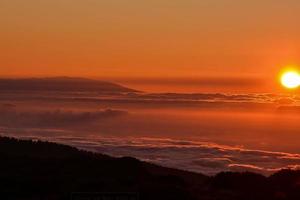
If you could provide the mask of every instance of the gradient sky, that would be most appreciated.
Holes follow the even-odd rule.
[[[0,76],[56,76],[119,77],[123,78],[130,77],[148,78],[159,77],[258,77],[269,80],[274,78],[282,66],[300,63],[300,29],[299,25],[300,13],[300,2],[296,0],[250,0],[246,1],[228,0],[152,0],[145,1],[134,0],[5,0],[0,0]]]

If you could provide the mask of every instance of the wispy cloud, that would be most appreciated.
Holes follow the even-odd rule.
[[[18,110],[13,104],[7,104],[0,106],[0,126],[19,128],[67,128],[65,127],[75,128],[79,125],[86,125],[90,123],[95,122],[99,120],[103,120],[124,115],[126,115],[128,111],[110,109],[106,109],[95,111],[79,111],[56,109],[58,110],[42,110],[22,111]]]
[[[118,81],[133,84],[140,84],[145,85],[143,84],[158,85],[180,85],[189,86],[210,87],[241,87],[258,86],[265,82],[264,81],[264,80],[254,77],[245,77],[241,78],[237,77],[200,77],[194,78],[190,77],[184,78],[185,77],[175,78],[177,77],[169,78],[164,77],[162,78],[155,77],[153,78],[149,78],[143,77],[141,78],[120,78],[116,80]]]

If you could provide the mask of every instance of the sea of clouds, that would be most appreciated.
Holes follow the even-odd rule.
[[[62,136],[62,134],[71,133],[52,129],[46,130],[34,129],[28,130],[27,134],[11,133],[17,130],[8,130],[1,127],[0,132],[6,136],[18,137],[24,139],[50,141],[70,145],[81,149],[109,155],[117,157],[134,157],[141,160],[157,164],[163,166],[196,172],[212,175],[222,171],[249,171],[269,175],[281,169],[287,168],[292,169],[300,169],[300,154],[255,150],[248,149],[236,146],[221,145],[214,143],[204,142],[200,142],[162,138],[107,137],[98,135],[80,136]],[[54,132],[58,135],[49,137],[44,133],[50,134]],[[43,132],[44,136],[39,133]]]
[[[0,95],[0,135],[27,139],[51,141],[74,146],[83,149],[118,157],[129,156],[160,165],[212,175],[222,171],[250,171],[269,175],[283,168],[300,169],[300,154],[283,151],[276,151],[256,150],[260,148],[247,148],[242,144],[253,139],[249,137],[238,145],[224,144],[221,139],[228,138],[232,140],[254,133],[267,138],[280,138],[283,132],[288,141],[295,141],[298,126],[294,125],[285,126],[278,124],[283,130],[275,128],[272,120],[269,124],[262,118],[254,122],[248,121],[242,122],[248,126],[244,126],[238,121],[244,119],[237,112],[276,112],[276,119],[280,118],[282,112],[293,113],[298,116],[299,110],[299,97],[295,96],[264,94],[187,94],[165,93],[160,94],[142,93],[122,93],[115,95],[108,94],[103,95],[92,93],[87,94],[77,93],[60,94],[44,93],[27,94],[26,93],[9,93]],[[219,139],[212,142],[206,140],[178,139],[185,135],[199,135],[204,138],[213,137]],[[186,111],[177,113],[176,109],[182,108],[196,111],[199,118],[191,119],[184,115]],[[229,119],[227,115],[220,115],[220,111],[229,112],[232,117],[238,116],[242,119]],[[204,114],[203,110],[209,110],[213,112],[213,118]],[[174,115],[173,121],[165,116]],[[287,122],[289,116],[283,116]],[[154,110],[159,113],[153,115]],[[170,109],[174,109],[173,115]],[[182,115],[178,119],[176,115]]]

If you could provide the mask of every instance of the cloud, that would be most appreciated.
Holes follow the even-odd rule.
[[[214,174],[223,171],[249,171],[262,173],[268,175],[283,168],[291,168],[296,165],[300,164],[300,155],[280,152],[253,150],[246,149],[239,147],[220,145],[214,143],[196,142],[165,139],[156,139],[142,138],[118,141],[118,139],[113,139],[113,140],[102,138],[99,143],[92,147],[83,147],[99,152],[101,152],[116,156],[132,156],[161,165],[209,174]]]
[[[257,118],[251,115],[249,119],[256,121],[249,121],[247,116],[239,117],[231,113],[235,110],[256,111],[263,113],[267,109],[274,111],[281,105],[291,102],[294,103],[287,109],[300,110],[295,105],[300,102],[297,95],[290,97],[285,95],[265,94],[225,94],[219,93],[211,94],[199,93],[189,94],[167,93],[136,93],[100,94],[91,92],[67,93],[38,92],[31,94],[9,92],[0,94],[0,130],[0,134],[36,139],[41,139],[68,144],[85,149],[115,156],[131,156],[160,165],[209,174],[213,174],[223,171],[234,171],[247,170],[269,174],[279,169],[286,168],[299,168],[300,162],[300,156],[296,154],[246,149],[242,147],[220,145],[215,143],[199,142],[160,138],[140,138],[141,135],[164,137],[200,136],[203,140],[217,141],[221,143],[237,143],[242,142],[246,145],[251,144],[253,139],[255,146],[260,146],[256,141],[266,141],[263,137],[256,139],[257,135],[262,136],[271,131],[271,138],[280,138],[279,142],[267,141],[272,145],[272,149],[285,149],[275,144],[297,145],[282,141],[297,130],[293,125],[289,130],[279,123],[278,128],[273,119],[269,122],[266,118]],[[198,108],[191,110],[201,114],[200,118],[192,118],[195,116],[181,116],[177,119],[160,114],[166,110],[158,111],[157,107],[166,109],[171,107],[179,115],[177,108]],[[202,117],[201,109],[210,109],[214,111],[221,111],[228,110],[233,119],[213,112],[213,117],[204,115]],[[35,107],[32,102],[37,102],[50,107],[42,110]],[[66,107],[72,110],[52,109],[54,107]],[[98,110],[99,106],[118,109],[104,109]],[[100,137],[104,135],[113,135],[117,138]],[[133,107],[132,114],[128,115],[128,111]],[[285,130],[292,131],[282,136]],[[135,135],[136,137],[123,138],[129,135]],[[153,116],[151,112],[157,112]],[[292,122],[288,121],[287,126]],[[24,107],[30,111],[25,111]],[[78,109],[88,109],[83,111]],[[244,140],[244,136],[249,138]]]
[[[278,107],[277,111],[283,113],[296,113],[294,114],[300,113],[300,106],[282,106]]]
[[[284,98],[279,98],[274,100],[274,102],[278,103],[280,105],[289,105],[295,103],[295,100],[293,98],[289,97],[282,97]]]
[[[261,111],[263,110],[274,111],[281,105],[293,105],[299,104],[299,99],[297,95],[293,96],[286,95],[264,94],[237,94],[215,93],[151,93],[129,92],[107,93],[91,91],[89,90],[77,92],[73,90],[64,90],[60,92],[51,92],[49,91],[45,92],[37,90],[33,93],[27,93],[20,91],[17,92],[10,89],[10,92],[4,92],[0,94],[0,101],[5,102],[9,102],[16,101],[20,102],[37,101],[51,103],[84,103],[82,104],[93,103],[99,105],[104,105],[111,108],[123,106],[127,108],[194,108],[206,110],[216,110],[220,111],[224,110]]]
[[[273,169],[265,168],[249,164],[229,164],[228,167],[230,171],[245,172],[250,172],[259,173],[267,175],[269,175],[276,172],[277,171],[281,169]]]
[[[185,141],[169,139],[149,138],[136,138],[131,137],[123,138],[104,137],[95,135],[82,137],[78,136],[67,136],[65,134],[58,136],[39,136],[28,135],[23,137],[27,139],[39,139],[63,143],[87,150],[106,154],[119,157],[125,156],[129,156],[160,165],[170,167],[213,175],[222,171],[250,171],[269,175],[283,168],[295,169],[299,169],[300,163],[300,155],[281,152],[277,152],[245,149],[240,147],[221,145],[215,143],[199,142]],[[20,134],[18,137],[22,137]]]
[[[216,77],[202,78],[204,77],[194,78],[189,77],[187,78],[169,78],[169,79],[165,77],[163,78],[148,78],[142,77],[144,78],[135,78],[117,79],[121,82],[128,84],[139,84],[146,85],[144,84],[157,85],[180,85],[189,86],[210,87],[246,87],[253,86],[251,87],[260,86],[265,82],[262,79],[249,77],[247,78],[243,78],[231,77],[227,78],[221,77]]]
[[[200,158],[197,160],[193,160],[192,163],[196,165],[198,165],[204,167],[212,168],[216,169],[220,168],[224,168],[232,163],[233,161],[228,158],[220,157],[222,158]]]
[[[17,128],[51,128],[49,127],[56,128],[68,127],[75,128],[84,124],[86,125],[89,123],[95,122],[99,120],[103,120],[120,116],[128,114],[126,111],[120,110],[107,109],[95,111],[77,111],[57,109],[58,110],[40,110],[24,111],[20,111],[14,106],[2,106],[0,109],[0,125],[3,126]]]
[[[0,104],[0,109],[11,109],[16,107],[16,105],[11,103],[5,103],[1,105]]]

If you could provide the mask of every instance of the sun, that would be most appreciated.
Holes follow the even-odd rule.
[[[284,72],[281,76],[281,84],[285,87],[290,89],[294,89],[300,86],[300,74],[296,71],[288,71]]]

